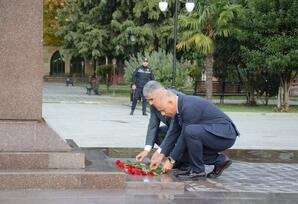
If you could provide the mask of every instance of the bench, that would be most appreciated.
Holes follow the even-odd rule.
[[[74,86],[74,82],[75,80],[71,77],[67,77],[66,80],[66,86],[72,85],[73,86]]]
[[[213,92],[213,96],[219,96],[220,98],[220,104],[223,104],[224,102],[224,97],[227,96],[246,96],[246,92],[244,88],[241,86],[240,82],[226,82],[214,81],[212,82],[213,86],[213,89],[212,94]],[[206,94],[206,81],[196,81],[195,83],[193,96],[194,95],[205,96]]]

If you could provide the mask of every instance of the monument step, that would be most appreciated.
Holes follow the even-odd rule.
[[[0,169],[59,169],[57,168],[66,169],[80,169],[85,168],[85,158],[84,153],[76,152],[0,152]]]
[[[57,170],[20,170],[10,171],[0,170],[0,190],[19,189],[125,189],[125,174],[121,172],[87,172],[83,170],[78,170],[61,169]]]

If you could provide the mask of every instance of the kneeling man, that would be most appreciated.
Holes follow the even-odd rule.
[[[156,86],[152,85],[152,83],[148,83],[149,85],[144,87],[144,89],[153,94],[153,104],[161,113],[161,114],[172,118],[171,124],[166,137],[155,154],[153,155],[150,167],[154,169],[159,165],[164,157],[168,155],[168,160],[164,163],[163,170],[165,173],[172,169],[173,165],[176,161],[180,160],[184,153],[187,152],[189,163],[189,170],[178,175],[178,177],[187,179],[188,178],[193,179],[201,177],[206,177],[205,169],[205,165],[214,165],[214,170],[206,175],[210,178],[215,178],[221,175],[224,169],[228,168],[232,162],[228,157],[221,152],[231,147],[235,142],[237,136],[239,136],[239,132],[232,121],[228,116],[207,100],[197,96],[177,95],[166,89],[155,89]]]

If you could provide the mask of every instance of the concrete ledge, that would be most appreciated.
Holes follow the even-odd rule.
[[[65,152],[66,153],[60,152],[17,152],[19,153],[13,152],[0,152],[0,169],[54,169],[58,168],[65,169],[78,169],[85,168],[85,157],[83,153]]]
[[[298,163],[298,150],[274,150],[267,149],[269,150],[253,149],[230,149],[224,152],[232,159],[235,160],[251,162],[258,162],[279,163]],[[136,155],[144,149],[142,148],[114,148],[106,147],[108,148],[101,147],[103,148],[81,148],[84,149],[98,149],[103,151],[106,155],[110,157],[121,158],[135,158]],[[150,158],[151,156],[152,155],[147,156]],[[154,151],[151,151],[151,155],[152,153]]]
[[[97,172],[71,171],[66,171],[60,170],[58,171],[33,171],[27,172],[23,171],[5,172],[0,172],[0,190],[17,189],[125,189],[125,174],[120,172],[119,173]]]

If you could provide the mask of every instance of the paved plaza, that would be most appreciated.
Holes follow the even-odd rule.
[[[262,193],[298,193],[298,164],[263,163],[259,163],[237,162],[236,160],[233,164],[222,176],[216,179],[208,179],[198,182],[190,182],[186,184],[186,188],[188,191],[211,192],[239,192]]]
[[[146,133],[149,116],[143,116],[141,110],[136,110],[133,116],[129,115],[130,109],[129,105],[130,103],[129,99],[124,97],[116,97],[89,95],[85,94],[85,87],[67,87],[63,84],[57,84],[45,83],[44,91],[43,116],[50,126],[56,131],[65,139],[72,139],[81,147],[143,147]],[[231,112],[227,114],[233,119],[241,134],[233,148],[240,149],[263,149],[286,150],[297,150],[298,144],[298,128],[297,124],[298,118],[298,113],[243,113]]]

